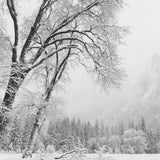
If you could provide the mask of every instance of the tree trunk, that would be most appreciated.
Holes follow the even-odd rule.
[[[26,148],[23,154],[23,157],[22,158],[32,157],[32,155],[34,148],[34,144],[35,144],[38,133],[39,127],[38,120],[36,117],[36,121],[33,126],[29,140]]]
[[[36,141],[38,135],[41,127],[43,123],[43,119],[42,114],[43,107],[42,107],[38,109],[35,120],[30,136],[30,137],[27,144],[26,149],[24,151],[22,158],[25,158],[32,157],[32,156],[34,149],[34,148]]]
[[[5,130],[6,126],[9,121],[9,117],[7,115],[12,108],[12,105],[14,101],[16,94],[18,90],[25,78],[29,70],[20,69],[22,68],[17,64],[19,63],[13,63],[11,66],[11,70],[9,79],[7,87],[5,93],[2,103],[2,106],[0,110],[0,131],[1,133]]]
[[[34,150],[34,148],[36,141],[38,135],[43,124],[44,116],[43,112],[47,106],[47,104],[50,98],[51,94],[53,90],[52,89],[56,83],[54,82],[55,83],[50,83],[48,87],[46,87],[44,95],[42,95],[42,98],[43,100],[40,107],[39,108],[37,112],[36,117],[31,133],[27,146],[23,154],[22,158],[25,158],[32,157],[32,154]]]

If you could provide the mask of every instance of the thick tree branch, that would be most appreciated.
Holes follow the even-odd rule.
[[[57,1],[58,0],[53,1],[49,0],[43,0],[42,4],[41,5],[37,15],[34,23],[30,30],[29,34],[26,40],[21,53],[20,58],[20,60],[23,64],[25,61],[24,59],[30,45],[40,26],[40,23],[42,19],[44,13],[48,6]]]
[[[72,48],[77,48],[77,45],[67,45],[69,46],[65,46],[55,51],[48,55],[44,58],[42,59],[37,63],[30,67],[32,69],[38,66],[44,62],[46,60],[56,54],[56,53],[61,51],[64,50]]]
[[[68,52],[64,59],[60,62],[59,61],[59,57],[57,52],[56,55],[56,66],[55,71],[53,75],[50,83],[49,86],[46,91],[46,95],[45,99],[48,100],[50,97],[54,87],[58,82],[62,76],[63,73],[66,67],[67,63],[68,60],[71,54],[71,52],[72,48],[70,48],[69,47]],[[70,40],[69,44],[72,45],[72,40]],[[58,45],[56,43],[55,46],[57,50]],[[73,35],[73,33],[71,33],[71,38]]]
[[[81,44],[86,43],[81,40],[77,38],[71,37],[67,37],[65,38],[57,39],[52,42],[47,44],[48,45],[44,45],[44,49],[45,48],[49,46],[53,45],[58,42],[68,41],[73,40],[71,41],[76,41],[81,43],[83,43]]]
[[[70,16],[63,20],[64,21],[60,23],[54,30],[51,34],[44,42],[44,46],[48,46],[47,45],[53,37],[52,35],[56,34],[55,33],[63,28],[72,22],[79,16],[86,12],[92,8],[100,4],[101,2],[102,4],[102,1],[96,0],[94,2],[88,5],[80,11]],[[36,56],[33,58],[31,63],[33,64],[41,55],[44,50],[44,47],[40,47],[38,51],[37,52]]]
[[[11,16],[14,24],[14,35],[15,35],[14,39],[14,43],[12,49],[12,62],[16,62],[17,60],[17,48],[19,37],[19,31],[18,26],[17,15],[14,3],[14,0],[7,0],[7,6],[9,10]]]
[[[61,62],[57,69],[56,69],[51,81],[48,88],[47,88],[46,92],[45,96],[46,94],[45,100],[48,100],[50,98],[52,91],[54,87],[60,79],[61,78],[67,64],[67,61],[71,53],[71,49],[73,48],[69,48],[68,52],[66,56]]]
[[[94,39],[87,34],[87,32],[92,34],[93,35],[90,30],[90,32],[86,31],[88,32],[84,31],[80,31],[75,29],[74,30],[70,30],[62,31],[56,33],[51,36],[52,37],[58,36],[59,35],[63,35],[69,33],[77,33],[82,36],[84,36],[92,42],[94,46],[98,48],[100,51],[101,52],[102,52],[101,47],[100,49],[100,45],[99,47],[95,42]],[[99,37],[101,36],[96,35]],[[95,35],[94,36],[95,38]]]

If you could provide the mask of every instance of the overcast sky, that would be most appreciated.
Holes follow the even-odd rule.
[[[128,100],[131,94],[132,89],[134,84],[143,72],[147,71],[148,64],[150,64],[151,58],[154,53],[160,53],[160,17],[160,0],[126,0],[127,5],[124,8],[119,19],[121,25],[128,26],[130,27],[130,32],[126,38],[126,44],[118,48],[118,53],[122,59],[122,67],[126,70],[127,77],[122,84],[121,90],[111,90],[109,94],[107,94],[95,84],[92,80],[85,72],[82,68],[76,68],[70,72],[71,81],[66,87],[66,91],[63,95],[65,102],[64,108],[66,113],[71,116],[79,117],[85,120],[94,120],[98,118],[106,119],[105,114],[109,112],[111,107],[115,107],[117,106],[122,107]]]

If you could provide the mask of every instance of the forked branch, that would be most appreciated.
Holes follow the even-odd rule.
[[[32,69],[38,66],[43,63],[43,62],[57,53],[64,50],[72,48],[77,48],[77,45],[67,45],[69,46],[65,46],[57,50],[55,50],[55,51],[48,55],[44,58],[39,61],[39,62],[34,65],[30,67]]]
[[[98,0],[95,0],[95,1],[85,7],[76,13],[64,19],[53,31],[44,42],[44,45],[38,49],[36,56],[33,58],[31,63],[33,64],[41,55],[44,50],[45,46],[44,48],[45,45],[47,47],[49,43],[51,43],[50,41],[54,38],[54,34],[55,34],[59,31],[61,30],[76,19],[79,16],[83,14],[91,9],[96,6],[100,4],[102,2]]]
[[[43,0],[42,4],[41,5],[35,20],[33,26],[31,28],[28,36],[23,47],[20,57],[20,61],[23,63],[25,62],[24,59],[29,47],[30,47],[30,45],[39,28],[40,26],[41,21],[44,14],[46,10],[49,6],[57,1],[57,0],[52,1],[50,0]]]

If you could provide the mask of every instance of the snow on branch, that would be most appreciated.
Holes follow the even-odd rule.
[[[40,7],[34,23],[30,30],[30,32],[26,40],[21,53],[20,57],[20,61],[24,63],[24,59],[28,49],[33,39],[39,28],[41,24],[40,25],[43,16],[46,10],[47,9],[49,9],[47,8],[58,0],[51,1],[53,0],[43,0],[43,2]]]
[[[7,0],[7,6],[9,10],[11,16],[14,24],[14,36],[15,34],[14,44],[12,48],[12,62],[16,62],[17,60],[17,48],[19,37],[19,31],[18,26],[17,15],[14,3],[14,0]]]

